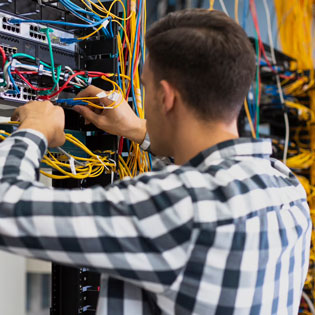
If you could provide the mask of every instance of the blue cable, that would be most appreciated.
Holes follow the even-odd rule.
[[[134,61],[135,57],[136,49],[134,49],[132,58],[131,73],[131,86],[132,96],[136,113],[139,118],[139,114],[138,112],[136,100],[135,94],[133,81],[134,73]],[[137,20],[136,29],[135,39],[137,39],[139,30],[140,19],[140,15],[142,14],[138,14]],[[141,12],[142,4],[142,0],[140,0],[138,11],[139,12]],[[135,44],[136,46],[136,43]]]
[[[91,12],[83,10],[82,8],[78,7],[74,4],[72,2],[63,0],[59,0],[61,4],[65,6],[72,14],[81,19],[87,22],[87,23],[91,23],[92,21],[81,15],[76,11],[78,11],[82,13],[87,14],[87,15],[95,17],[95,14]],[[99,20],[99,17],[97,16],[96,20]]]
[[[118,68],[117,72],[118,76],[118,83],[121,89],[122,89],[122,85],[120,71],[120,62],[118,62]]]
[[[20,91],[17,85],[16,84],[14,79],[11,73],[11,66],[9,66],[7,70],[8,74],[13,86],[15,91],[14,92],[13,94],[20,94]]]
[[[98,26],[108,19],[109,18],[105,18],[105,19],[98,21],[92,24],[86,24],[70,23],[61,21],[43,20],[28,20],[12,19],[11,18],[10,23],[14,24],[25,23],[33,23],[50,24],[63,25],[76,27],[83,28],[89,28],[93,27]]]
[[[111,38],[114,38],[114,34],[112,26],[112,20],[110,17],[110,21],[109,26]]]
[[[57,104],[65,104],[69,106],[83,105],[84,106],[88,105],[88,103],[82,100],[66,99],[59,99],[54,102]]]
[[[88,23],[91,23],[92,21],[88,19],[76,12],[77,11],[90,16],[97,21],[100,21],[101,19],[99,16],[92,12],[87,11],[83,9],[75,4],[68,0],[60,0],[61,3],[67,8],[76,16],[85,21]],[[110,38],[110,36],[107,30],[103,28],[102,29],[102,30],[105,36]],[[112,38],[114,37],[113,35]]]
[[[247,16],[249,5],[249,0],[244,0],[243,15],[243,17],[242,26],[245,31],[246,28],[246,22]]]
[[[150,152],[148,153],[149,157],[150,167],[152,171],[152,157]]]

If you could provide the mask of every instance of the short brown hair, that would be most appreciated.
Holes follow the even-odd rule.
[[[146,42],[149,53],[150,66],[158,83],[163,79],[171,83],[180,93],[187,105],[194,109],[198,116],[206,120],[224,121],[230,122],[237,117],[254,76],[255,72],[255,54],[245,32],[236,22],[220,11],[212,11],[201,9],[189,9],[169,14],[157,22],[151,27],[146,36]]]

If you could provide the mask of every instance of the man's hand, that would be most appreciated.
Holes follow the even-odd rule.
[[[48,142],[48,147],[55,147],[64,144],[65,140],[64,127],[65,123],[65,119],[64,112],[62,108],[58,106],[54,106],[51,102],[47,101],[33,101],[28,103],[23,106],[18,107],[13,114],[11,118],[12,121],[20,121],[20,125],[19,129],[24,129],[29,128],[41,132],[46,138]]]
[[[114,135],[123,136],[137,143],[141,144],[145,138],[146,130],[146,120],[138,118],[126,101],[121,99],[123,95],[120,95],[120,99],[117,100],[116,103],[122,102],[117,108],[100,110],[85,106],[75,106],[73,109],[82,115],[88,123],[93,123],[96,127]],[[77,97],[94,97],[103,91],[103,90],[91,85],[79,93]],[[100,98],[99,103],[105,106],[112,105],[113,101],[105,97],[104,98]]]

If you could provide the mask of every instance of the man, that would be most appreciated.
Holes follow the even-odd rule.
[[[264,314],[297,314],[302,289],[308,265],[311,225],[305,192],[290,170],[280,162],[270,158],[271,144],[268,140],[239,139],[236,124],[237,117],[255,73],[255,56],[244,31],[232,20],[219,11],[187,10],[169,15],[151,27],[146,39],[149,55],[144,67],[142,78],[147,96],[145,103],[147,121],[137,118],[126,102],[115,110],[97,114],[85,107],[77,107],[77,111],[98,127],[114,134],[125,136],[141,144],[148,132],[151,142],[151,151],[158,155],[172,156],[176,163],[161,170],[118,182],[106,189],[99,187],[82,190],[60,190],[48,189],[36,181],[39,164],[47,146],[61,145],[64,141],[64,115],[62,110],[48,102],[32,102],[19,108],[15,114],[21,122],[20,129],[0,145],[0,244],[3,249],[22,255],[78,266],[87,266],[101,272],[101,290],[97,314],[130,314],[134,315],[161,314]],[[120,287],[121,296],[111,297],[107,290],[113,283]],[[101,91],[91,85],[79,96],[95,96]],[[105,98],[99,101],[105,105],[110,101]]]

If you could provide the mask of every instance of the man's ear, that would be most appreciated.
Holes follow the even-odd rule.
[[[163,79],[160,83],[161,98],[162,108],[165,114],[166,114],[173,110],[175,104],[176,92],[174,88],[168,81],[164,80]]]

